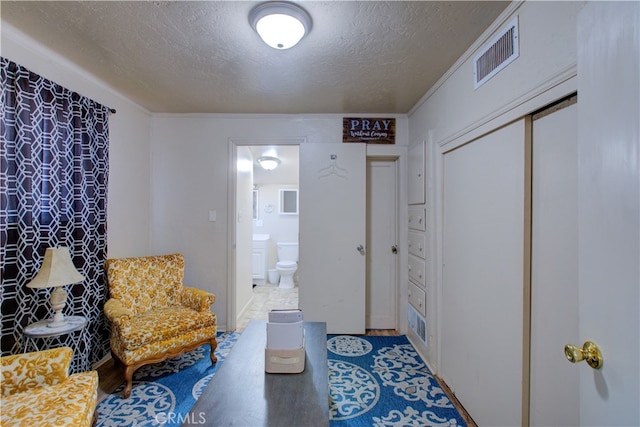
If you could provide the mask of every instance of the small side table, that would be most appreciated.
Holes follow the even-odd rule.
[[[70,340],[74,354],[70,369],[71,373],[83,372],[90,371],[89,366],[86,336],[84,329],[87,324],[87,319],[82,316],[65,316],[65,320],[69,323],[63,327],[51,328],[46,325],[51,321],[49,320],[40,321],[29,325],[24,328],[23,333],[25,340],[25,352],[42,350],[47,348],[51,348],[52,344],[56,342],[61,346],[67,345]],[[44,347],[38,347],[38,340],[44,341]],[[63,339],[67,334],[69,339]]]

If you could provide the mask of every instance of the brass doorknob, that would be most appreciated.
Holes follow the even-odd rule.
[[[598,346],[594,343],[590,341],[586,341],[581,348],[569,344],[565,345],[564,350],[565,355],[568,360],[573,363],[577,363],[583,360],[585,360],[589,366],[595,369],[600,369],[603,364],[603,359],[602,354]]]

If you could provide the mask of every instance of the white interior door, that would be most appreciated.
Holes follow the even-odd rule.
[[[525,121],[520,120],[444,155],[444,245],[442,299],[441,370],[443,378],[479,425],[520,425],[522,421],[523,326],[524,222],[524,164]]]
[[[367,163],[367,236],[366,295],[366,329],[396,329],[397,260],[397,254],[391,248],[397,244],[397,197],[396,193],[397,181],[396,160],[370,159]]]
[[[304,312],[305,320],[327,322],[327,333],[361,334],[365,332],[365,307],[366,181],[366,146],[362,144],[322,143],[307,143],[300,146],[300,216],[299,281],[299,306]]]
[[[583,362],[573,367],[580,373],[580,420],[582,425],[640,425],[640,153],[640,2],[588,2],[578,16],[578,104],[579,260],[579,341],[571,343],[580,347],[585,340],[594,341],[602,350],[605,365],[599,370],[593,370]]]
[[[532,202],[531,322],[530,426],[578,426],[579,422],[578,370],[567,361],[562,350],[567,342],[578,341],[578,225],[577,140],[577,105],[574,103],[552,112],[548,111],[533,120]]]

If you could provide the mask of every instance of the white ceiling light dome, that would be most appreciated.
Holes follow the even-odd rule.
[[[280,159],[279,159],[275,157],[268,156],[258,157],[257,161],[263,169],[268,171],[277,168],[280,163]]]
[[[294,46],[311,30],[312,24],[311,16],[301,7],[293,3],[281,1],[272,1],[259,4],[250,11],[249,18],[250,24],[266,44],[273,48],[281,50],[288,49]]]

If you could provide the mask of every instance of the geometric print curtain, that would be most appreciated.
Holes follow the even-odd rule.
[[[63,314],[87,317],[88,323],[84,331],[86,339],[82,341],[78,350],[88,355],[90,364],[97,362],[109,352],[108,331],[102,309],[107,297],[104,268],[107,245],[107,226],[108,130],[109,108],[68,90],[4,58],[1,58],[1,80],[0,149],[1,159],[0,182],[0,267],[1,345],[2,355],[24,352],[23,328],[31,323],[53,317],[49,302],[50,289],[31,289],[24,286],[38,273],[47,247],[68,246],[73,263],[85,278],[83,282],[67,286],[68,298]],[[73,338],[61,336],[60,346],[66,344],[63,340]]]

